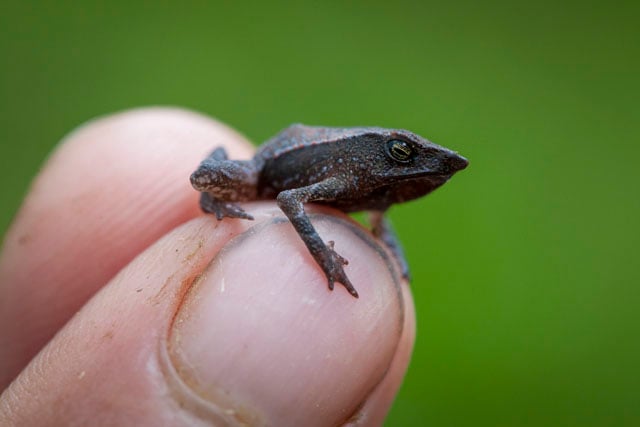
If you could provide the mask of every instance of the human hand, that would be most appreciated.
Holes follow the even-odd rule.
[[[54,153],[34,183],[5,240],[0,260],[0,391],[0,425],[343,425],[381,425],[407,369],[414,338],[415,320],[409,287],[399,279],[388,252],[368,233],[337,211],[306,206],[325,242],[333,239],[341,255],[350,261],[347,272],[361,296],[356,300],[339,285],[332,293],[326,289],[326,278],[276,204],[264,202],[243,205],[256,221],[226,219],[220,222],[199,212],[198,195],[189,185],[188,175],[211,148],[222,144],[233,158],[249,158],[253,147],[231,129],[200,115],[180,110],[155,108],[136,110],[93,121],[73,132]]]

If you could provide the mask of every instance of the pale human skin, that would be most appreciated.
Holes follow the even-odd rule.
[[[68,136],[49,159],[34,182],[5,239],[0,258],[0,420],[0,425],[278,425],[381,425],[401,384],[413,348],[415,321],[411,293],[384,245],[342,214],[332,209],[307,207],[322,238],[335,241],[350,262],[347,270],[361,297],[355,300],[342,287],[332,292],[325,287],[326,279],[274,202],[242,204],[256,221],[226,219],[220,222],[200,212],[197,193],[190,186],[188,175],[212,147],[223,145],[232,158],[250,158],[254,148],[237,132],[205,116],[177,109],[147,107],[91,121]]]

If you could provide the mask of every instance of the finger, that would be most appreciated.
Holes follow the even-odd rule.
[[[224,146],[233,157],[249,157],[252,147],[234,131],[201,115],[177,109],[152,108],[136,110],[95,120],[73,132],[54,153],[36,179],[5,240],[0,263],[0,390],[4,388],[65,322],[102,286],[142,250],[174,227],[200,214],[197,202],[198,193],[190,187],[188,177],[200,160],[215,146]]]
[[[371,236],[347,219],[315,214],[311,218],[325,240],[334,240],[337,251],[351,262],[345,269],[361,296],[356,300],[341,287],[329,292],[323,274],[284,215],[270,203],[248,206],[256,221],[215,221],[208,217],[195,219],[177,228],[141,254],[88,303],[26,368],[0,399],[0,425],[72,424],[155,425],[334,425],[367,418],[367,399],[374,398],[379,406],[388,408],[392,397],[383,395],[397,385],[407,364],[406,352],[413,332],[403,333],[405,302],[389,255]]]

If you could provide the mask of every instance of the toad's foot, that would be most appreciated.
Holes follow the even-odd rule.
[[[251,220],[255,219],[251,215],[246,213],[241,207],[234,203],[224,202],[216,200],[207,193],[201,193],[200,206],[204,212],[215,214],[215,215],[218,220],[222,220],[224,217],[246,219]]]
[[[348,261],[337,253],[334,249],[334,241],[329,241],[327,245],[327,256],[321,265],[324,272],[328,279],[328,288],[333,291],[335,282],[342,284],[351,295],[357,298],[359,297],[358,293],[351,283],[344,271],[343,266],[348,264]]]

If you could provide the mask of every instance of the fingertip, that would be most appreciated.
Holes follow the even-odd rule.
[[[197,203],[198,194],[189,184],[188,176],[206,154],[217,145],[225,147],[233,157],[244,158],[251,156],[252,147],[243,136],[223,124],[201,114],[177,108],[154,107],[135,109],[94,119],[71,132],[56,149],[35,180],[25,201],[5,238],[0,266],[0,387],[5,386],[69,318],[101,287],[140,252],[173,228],[201,214]]]
[[[340,284],[331,292],[326,285],[326,279],[289,222],[280,215],[272,213],[273,217],[234,239],[215,258],[189,293],[178,313],[169,340],[171,359],[180,378],[195,393],[217,407],[221,406],[253,422],[280,425],[334,425],[349,419],[385,375],[394,357],[403,329],[404,307],[397,277],[385,252],[369,235],[347,220],[321,215],[313,215],[314,225],[322,236],[336,240],[336,250],[352,262],[345,271],[358,289],[360,298]]]
[[[209,216],[190,221],[155,243],[121,272],[66,325],[11,386],[7,395],[19,403],[12,409],[14,418],[26,425],[48,422],[71,424],[84,420],[132,425],[189,425],[196,419],[206,422],[281,425],[338,425],[361,415],[369,400],[397,369],[398,353],[405,341],[406,307],[391,259],[372,237],[349,220],[311,212],[312,221],[322,236],[336,240],[336,250],[351,262],[346,272],[360,292],[360,299],[353,298],[342,285],[329,292],[324,276],[286,217],[273,204],[254,203],[247,206],[257,221],[224,220],[219,222]],[[394,387],[383,386],[387,395]]]
[[[145,145],[149,147],[161,145],[164,141],[186,145],[192,144],[209,152],[215,147],[223,146],[232,157],[247,158],[251,156],[253,151],[253,146],[246,137],[236,130],[216,119],[199,112],[179,107],[165,106],[135,108],[105,115],[94,118],[80,125],[63,138],[58,148],[79,145],[99,146],[105,143],[114,145],[113,150],[122,149],[122,143],[127,141]],[[196,161],[203,160],[199,156]]]
[[[402,289],[405,310],[402,334],[392,361],[383,379],[370,394],[356,413],[352,416],[348,425],[354,427],[383,425],[386,418],[395,400],[409,366],[415,341],[416,329],[415,307],[409,286],[404,282]]]

